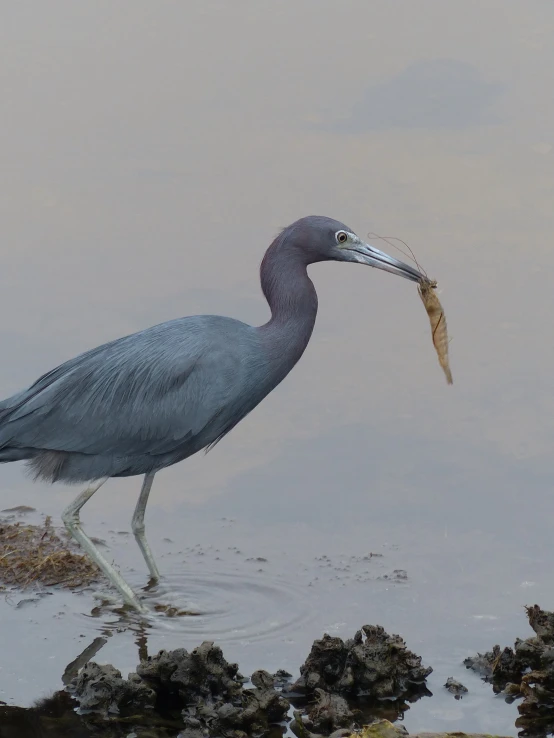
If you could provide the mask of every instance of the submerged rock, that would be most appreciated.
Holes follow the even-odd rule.
[[[463,695],[468,693],[468,689],[460,682],[456,680],[449,676],[444,686],[457,700],[462,699]]]
[[[292,676],[293,675],[282,669],[280,669],[273,675],[274,687],[281,689],[289,688],[292,680]]]
[[[520,681],[526,666],[526,659],[519,657],[518,648],[522,642],[516,640],[514,649],[507,647],[501,649],[499,645],[493,646],[492,650],[483,654],[478,653],[475,657],[468,657],[463,662],[466,667],[475,671],[491,684],[495,693],[500,693],[509,682]]]
[[[554,731],[554,613],[542,610],[537,604],[526,608],[530,626],[537,634],[525,640],[516,639],[513,649],[509,647],[502,649],[496,644],[491,651],[465,660],[466,667],[475,670],[484,677],[485,681],[490,682],[495,693],[503,693],[507,701],[511,702],[517,698],[524,697],[518,708],[520,717],[516,723],[517,727],[524,728],[527,735],[544,735]]]
[[[387,634],[381,626],[366,625],[347,641],[325,634],[322,639],[314,641],[311,651],[304,665],[300,667],[301,675],[291,690],[307,695],[314,695],[316,689],[349,697],[363,697],[376,700],[397,699],[411,693],[417,693],[432,669],[421,665],[421,658],[410,651],[400,636]]]

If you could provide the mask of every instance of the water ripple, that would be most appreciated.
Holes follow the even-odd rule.
[[[223,644],[232,642],[247,643],[283,636],[299,627],[310,616],[310,608],[302,587],[282,578],[269,575],[265,572],[233,573],[217,571],[204,571],[200,574],[196,571],[182,571],[164,578],[156,587],[145,593],[144,599],[146,606],[153,609],[160,603],[169,603],[173,612],[181,611],[180,616],[169,617],[162,614],[154,618],[155,628],[165,628],[198,638],[209,638]]]

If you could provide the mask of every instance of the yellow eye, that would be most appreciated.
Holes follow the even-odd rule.
[[[344,243],[347,241],[347,237],[348,238],[346,233],[341,231],[342,232],[338,232],[337,237],[338,244],[339,243]]]

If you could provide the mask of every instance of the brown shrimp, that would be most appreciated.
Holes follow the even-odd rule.
[[[423,280],[418,284],[418,291],[427,312],[430,322],[433,342],[438,358],[440,364],[445,374],[448,384],[452,384],[453,381],[448,358],[448,338],[446,321],[443,309],[436,293],[437,281]]]

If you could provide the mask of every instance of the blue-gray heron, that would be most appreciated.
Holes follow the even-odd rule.
[[[132,529],[153,579],[159,580],[159,573],[145,536],[144,515],[154,476],[159,470],[215,445],[285,378],[303,354],[313,330],[318,306],[316,291],[307,273],[307,265],[328,260],[366,264],[417,282],[425,278],[419,271],[366,243],[344,224],[326,217],[312,216],[300,219],[283,230],[270,245],[260,266],[261,287],[272,312],[268,323],[257,328],[234,319],[212,315],[179,318],[118,339],[88,351],[45,374],[30,387],[0,403],[0,462],[26,461],[37,479],[70,483],[86,482],[90,485],[64,510],[62,517],[67,529],[116,587],[129,605],[143,610],[136,594],[82,530],[78,512],[97,490],[111,477],[145,475],[132,520]]]

